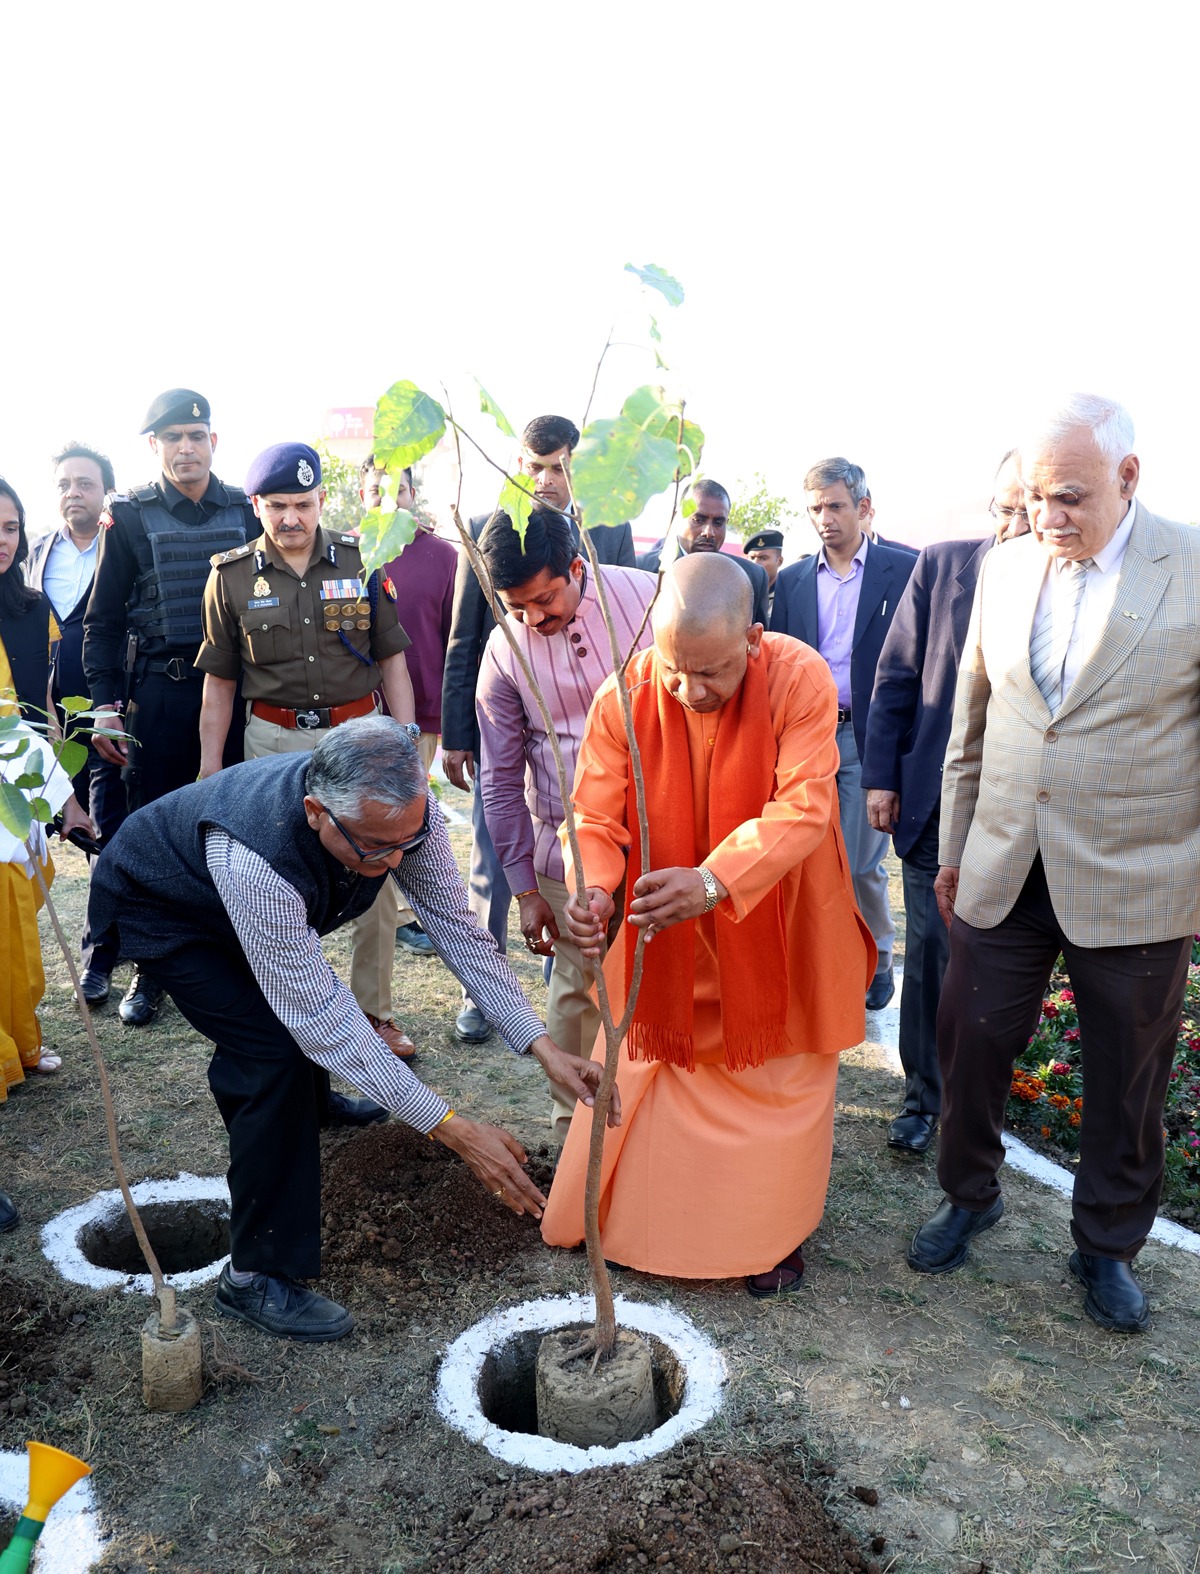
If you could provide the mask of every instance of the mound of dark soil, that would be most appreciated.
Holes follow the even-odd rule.
[[[81,1332],[88,1321],[88,1312],[67,1293],[47,1302],[42,1291],[7,1271],[0,1271],[0,1419],[19,1418],[28,1413],[31,1391],[51,1404],[80,1391],[92,1375],[92,1364]]]
[[[393,1284],[432,1293],[480,1276],[495,1278],[509,1271],[519,1253],[540,1243],[535,1220],[516,1216],[489,1196],[458,1156],[397,1121],[364,1129],[339,1144],[329,1144],[323,1158],[323,1271],[332,1280],[364,1280],[363,1270],[386,1269]],[[530,1174],[542,1193],[548,1192],[552,1170],[546,1147],[531,1156]],[[420,1270],[408,1285],[405,1270]]]
[[[432,1570],[470,1571],[474,1574],[611,1574],[650,1568],[677,1574],[710,1574],[716,1570],[740,1570],[747,1574],[877,1574],[879,1566],[831,1520],[820,1498],[804,1480],[799,1462],[791,1454],[753,1461],[719,1457],[700,1462],[676,1457],[654,1465],[513,1482],[486,1489],[460,1525],[449,1532],[424,1565]]]

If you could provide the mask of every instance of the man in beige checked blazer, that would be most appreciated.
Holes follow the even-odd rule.
[[[1032,533],[992,551],[983,563],[958,681],[953,728],[944,769],[937,899],[950,931],[950,955],[938,1018],[939,1057],[945,1086],[938,1173],[947,1199],[915,1235],[907,1259],[917,1272],[946,1273],[965,1261],[969,1239],[1001,1218],[1001,1130],[1014,1060],[1037,1024],[1049,975],[1061,950],[1079,1009],[1085,1095],[1079,1168],[1074,1189],[1071,1270],[1086,1286],[1085,1310],[1103,1326],[1132,1332],[1148,1325],[1148,1303],[1130,1268],[1154,1220],[1164,1169],[1162,1116],[1194,933],[1200,923],[1200,532],[1152,515],[1134,499],[1139,471],[1129,415],[1112,401],[1076,394],[1021,448],[1021,470]]]

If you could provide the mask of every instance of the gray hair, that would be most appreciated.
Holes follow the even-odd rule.
[[[1115,473],[1121,461],[1134,450],[1135,433],[1133,420],[1123,406],[1114,400],[1101,396],[1077,392],[1069,395],[1032,425],[1031,430],[1019,445],[1022,455],[1031,456],[1066,439],[1070,433],[1082,427],[1090,430],[1096,448],[1111,464]]]
[[[869,498],[870,494],[863,469],[842,457],[833,457],[822,461],[810,468],[804,477],[803,488],[804,492],[814,492],[841,483],[845,485],[855,506]]]
[[[404,727],[391,716],[374,715],[348,721],[330,729],[313,750],[305,777],[305,791],[335,815],[357,816],[365,803],[377,803],[394,809],[404,808],[427,795],[428,779],[422,760]]]
[[[1010,460],[1016,459],[1019,463],[1019,454],[1017,448],[1010,448],[1004,454],[996,469],[995,473],[994,480],[998,479],[1001,473]]]

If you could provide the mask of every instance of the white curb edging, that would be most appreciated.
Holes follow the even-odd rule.
[[[100,1531],[98,1507],[92,1481],[86,1478],[75,1484],[52,1510],[36,1546],[33,1567],[37,1574],[86,1574],[100,1559],[104,1550]],[[28,1501],[29,1461],[26,1451],[0,1451],[0,1504],[19,1514]]]
[[[618,1446],[582,1448],[550,1439],[503,1429],[486,1419],[479,1402],[478,1385],[486,1355],[514,1335],[528,1331],[548,1331],[596,1317],[594,1297],[578,1295],[549,1297],[497,1310],[462,1334],[448,1347],[439,1372],[435,1396],[438,1413],[471,1441],[479,1442],[496,1458],[537,1471],[576,1473],[601,1466],[637,1463],[663,1452],[704,1425],[720,1408],[727,1369],[723,1356],[688,1318],[669,1306],[630,1301],[619,1295],[615,1302],[618,1324],[655,1336],[675,1354],[686,1374],[686,1387],[680,1412],[645,1437]]]
[[[153,1282],[148,1272],[132,1275],[94,1265],[85,1257],[77,1241],[84,1226],[113,1219],[125,1210],[120,1190],[100,1192],[86,1202],[56,1215],[42,1228],[41,1239],[43,1253],[60,1274],[69,1281],[97,1290],[122,1289],[128,1293],[153,1294]],[[139,1182],[130,1188],[135,1204],[141,1206],[159,1203],[212,1200],[229,1202],[229,1189],[224,1177],[201,1177],[186,1172],[171,1180]],[[229,1256],[225,1256],[201,1268],[165,1276],[177,1290],[186,1290],[216,1279]]]
[[[1073,1194],[1074,1178],[1070,1171],[1030,1147],[1019,1138],[1006,1131],[1002,1135],[1006,1160],[1015,1169],[1068,1197]],[[1200,1257],[1200,1235],[1170,1219],[1158,1217],[1151,1229],[1149,1238]],[[898,1053],[899,1010],[897,1005],[873,1014],[879,1018],[881,1030],[877,1042],[885,1052],[890,1068],[902,1076],[903,1072]],[[895,971],[897,995],[902,985],[903,970],[898,967]]]

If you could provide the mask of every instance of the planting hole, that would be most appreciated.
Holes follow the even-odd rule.
[[[229,1202],[211,1197],[191,1200],[142,1204],[139,1210],[146,1232],[159,1259],[164,1274],[179,1274],[204,1269],[229,1253]],[[82,1226],[77,1237],[78,1247],[87,1261],[96,1267],[131,1275],[144,1273],[147,1269],[128,1217],[123,1210],[118,1214],[90,1221]]]
[[[514,1334],[490,1350],[484,1358],[478,1381],[479,1406],[487,1420],[507,1432],[537,1435],[536,1370],[538,1351],[547,1330],[529,1329]],[[666,1344],[652,1334],[643,1334],[650,1349],[654,1388],[656,1426],[660,1426],[677,1414],[683,1402],[686,1383],[684,1370],[679,1360]],[[570,1331],[585,1334],[589,1324],[568,1324]]]

